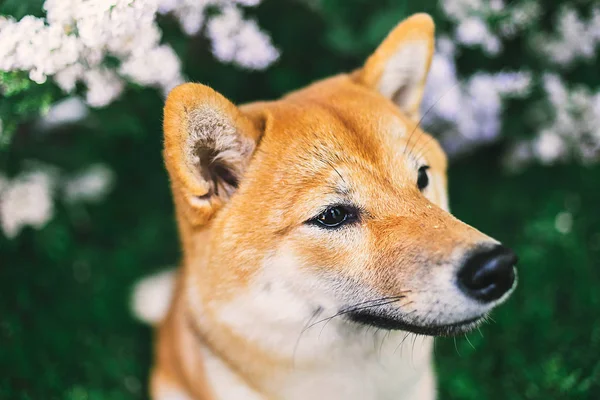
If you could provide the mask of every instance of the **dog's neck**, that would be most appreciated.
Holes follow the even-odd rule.
[[[398,331],[385,331],[353,324],[340,318],[329,319],[337,311],[326,306],[319,308],[303,303],[300,296],[273,282],[267,288],[255,286],[242,295],[234,297],[226,306],[214,309],[207,300],[212,296],[201,296],[192,289],[197,289],[202,278],[195,273],[198,267],[205,269],[207,248],[195,247],[194,256],[185,258],[196,265],[186,265],[182,279],[184,298],[180,304],[178,314],[185,315],[180,327],[197,343],[196,354],[190,354],[189,347],[180,349],[184,358],[199,358],[187,364],[196,365],[200,362],[204,365],[205,379],[215,399],[262,399],[271,398],[291,400],[311,398],[318,399],[434,399],[434,379],[431,365],[432,339]]]
[[[254,379],[245,375],[244,366],[233,366],[205,345],[202,354],[207,380],[215,399],[242,399],[255,400],[274,399],[297,400],[309,398],[314,399],[351,400],[408,399],[431,400],[435,398],[435,383],[429,355],[432,341],[428,338],[418,338],[399,333],[390,335],[381,332],[372,343],[374,351],[361,354],[351,351],[347,354],[341,354],[338,350],[325,361],[325,357],[314,364],[301,367],[279,366],[267,365],[269,371]]]

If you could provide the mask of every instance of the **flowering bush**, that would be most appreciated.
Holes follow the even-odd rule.
[[[163,94],[184,81],[180,58],[169,44],[161,43],[162,33],[155,19],[161,14],[172,14],[179,22],[184,32],[189,35],[197,34],[205,23],[213,54],[218,60],[250,69],[264,69],[278,58],[279,54],[268,37],[252,19],[244,19],[241,6],[257,6],[260,0],[204,0],[198,1],[154,0],[46,0],[43,5],[45,18],[27,15],[18,20],[0,14],[0,92],[11,102],[16,95],[26,96],[33,84],[43,85],[49,76],[63,94],[58,94],[50,87],[44,94],[44,100],[30,105],[33,112],[23,115],[29,119],[35,112],[44,114],[43,126],[75,121],[87,114],[86,106],[76,97],[50,107],[50,99],[75,94],[77,84],[83,84],[86,104],[95,108],[107,106],[123,94],[127,82],[143,86],[159,88]],[[14,236],[22,225],[42,226],[51,218],[52,208],[45,203],[51,204],[49,178],[40,178],[44,173],[39,171],[36,179],[25,179],[25,186],[16,183],[10,188],[0,192],[4,211],[0,220],[7,236]],[[0,134],[5,137],[1,142],[7,144],[22,116],[12,114],[14,104],[4,116],[0,107]],[[36,201],[26,201],[34,192],[40,200],[39,210]],[[206,16],[211,8],[215,14],[211,17]],[[11,122],[4,128],[3,118]],[[27,199],[18,198],[19,192]]]

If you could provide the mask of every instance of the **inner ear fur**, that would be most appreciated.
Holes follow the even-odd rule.
[[[164,159],[170,178],[178,212],[183,212],[185,220],[193,225],[205,224],[229,198],[235,192],[260,136],[257,123],[241,112],[239,108],[211,88],[200,84],[187,83],[174,88],[168,96],[164,110]]]
[[[418,120],[420,107],[427,76],[434,50],[434,22],[428,14],[421,13],[412,16],[399,23],[388,35],[381,44],[367,60],[364,66],[355,72],[352,76],[357,82],[377,91],[394,102],[408,117]]]

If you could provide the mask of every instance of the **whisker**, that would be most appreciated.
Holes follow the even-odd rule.
[[[415,159],[420,159],[422,158],[431,151],[431,148],[427,149],[427,146],[435,140],[436,140],[434,136],[432,135],[431,135],[426,138],[428,139],[424,141],[422,146],[419,148],[417,152],[413,153]],[[426,151],[423,153],[421,152]]]
[[[410,334],[410,332],[407,332],[404,337],[401,341],[396,347],[393,353],[394,355],[396,352],[401,346]]]
[[[369,302],[374,302],[379,301],[378,303],[365,306],[359,307],[354,306],[348,307],[338,312],[332,316],[320,320],[314,323],[307,327],[308,330],[315,325],[326,321],[328,322],[332,319],[338,316],[347,314],[352,312],[379,306],[393,303],[399,301],[406,296],[403,295],[399,296],[392,297],[392,300],[382,301],[387,298],[373,300]],[[362,302],[358,305],[363,304],[368,302]]]
[[[307,321],[307,322],[302,330],[299,335],[294,347],[292,359],[292,364],[295,364],[295,359],[298,348],[302,337],[307,328],[306,328],[323,310],[323,309],[320,305],[312,314],[310,318]]]
[[[411,363],[414,369],[414,350],[417,338],[418,338],[418,335],[414,335],[412,344],[411,355]]]
[[[341,174],[333,164],[333,163],[326,159],[323,160],[336,172],[336,173],[345,184],[348,185],[347,183]]]
[[[433,104],[429,106],[425,112],[421,117],[415,126],[413,130],[409,136],[402,155],[406,155],[406,151],[410,143],[410,140],[415,131],[418,129],[424,119],[433,108],[449,93],[457,87],[460,83],[460,81],[458,81],[453,85],[436,100]],[[411,154],[410,151],[409,154]]]
[[[484,336],[479,326],[477,326],[478,331],[482,338],[484,338]],[[485,323],[485,318],[484,321]]]
[[[467,334],[465,333],[464,335],[467,341],[472,348],[475,349],[475,348],[469,339]]]
[[[383,337],[380,344],[378,354],[379,354],[379,358],[381,361],[382,349],[384,341],[388,339],[391,334],[391,331],[388,331]]]
[[[461,358],[462,356],[460,352],[459,352],[457,344],[456,337],[453,337],[454,342],[454,346],[457,353]]]

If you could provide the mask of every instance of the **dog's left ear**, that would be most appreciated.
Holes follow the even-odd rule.
[[[404,113],[415,120],[419,118],[419,111],[427,76],[434,50],[434,22],[428,14],[416,14],[403,21],[392,30],[383,42],[368,59],[363,67],[352,75],[356,81],[377,91],[397,104]]]

